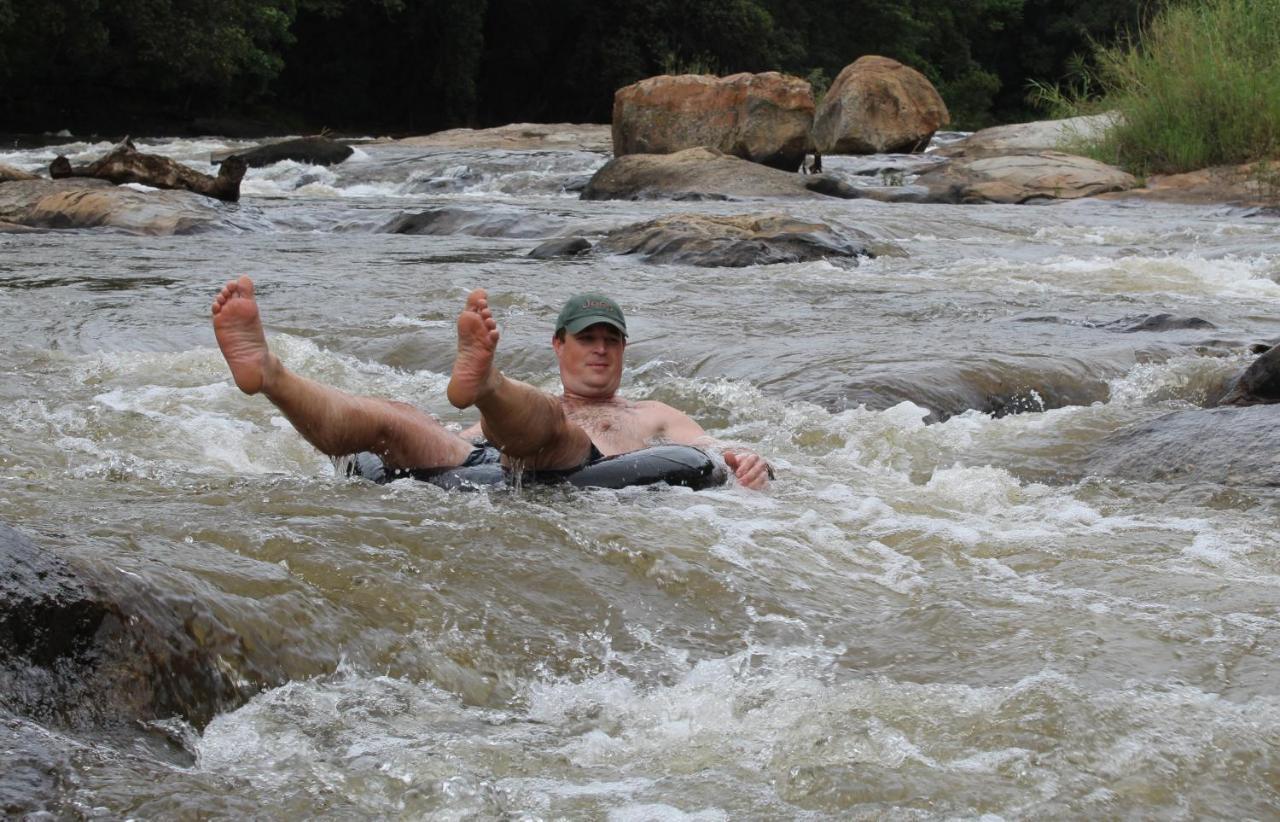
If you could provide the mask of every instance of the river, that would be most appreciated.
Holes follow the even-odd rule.
[[[734,202],[580,202],[574,192],[607,158],[585,151],[435,150],[369,143],[332,170],[286,162],[252,171],[216,230],[185,236],[138,236],[101,229],[0,236],[0,519],[85,566],[118,569],[207,614],[280,672],[281,680],[198,730],[178,720],[109,733],[1,713],[10,757],[45,751],[55,777],[30,804],[65,818],[348,818],[681,820],[875,818],[1269,818],[1280,814],[1280,509],[1273,486],[1118,479],[1091,472],[1090,461],[1109,434],[1203,402],[1210,386],[1245,367],[1248,344],[1280,337],[1280,220],[1237,208],[1089,200],[1034,206],[941,206],[834,200]],[[674,404],[717,436],[764,453],[778,471],[771,489],[450,492],[410,482],[382,486],[337,476],[264,399],[237,392],[213,343],[208,307],[221,284],[238,273],[254,277],[272,348],[296,371],[347,390],[408,400],[459,426],[471,420],[444,400],[456,314],[469,288],[486,286],[502,331],[502,370],[550,390],[557,387],[550,328],[563,300],[587,288],[615,294],[629,318],[625,395]],[[626,256],[537,261],[525,254],[546,237],[602,231],[679,210],[722,215],[778,211],[868,233],[886,252],[874,259],[726,269],[652,265]],[[452,233],[426,237],[377,233],[398,214],[451,208]],[[209,170],[208,154],[237,144],[210,140],[139,140],[139,145]],[[62,150],[87,160],[107,143],[0,150],[0,162],[36,170]],[[1213,324],[1165,332],[1124,330],[1160,312]],[[826,170],[853,179],[854,159],[830,157]]]

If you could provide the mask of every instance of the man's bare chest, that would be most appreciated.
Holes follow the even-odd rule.
[[[598,448],[608,454],[625,452],[649,446],[654,432],[648,431],[643,418],[632,405],[610,405],[566,408],[568,418],[579,425],[586,431]]]

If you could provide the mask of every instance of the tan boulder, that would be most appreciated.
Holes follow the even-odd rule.
[[[699,146],[671,154],[636,154],[613,158],[593,176],[581,194],[582,200],[637,200],[641,199],[716,200],[768,197],[814,197],[829,196],[850,198],[860,196],[848,184],[826,175],[801,175],[778,170]]]
[[[192,233],[215,226],[221,220],[219,210],[206,198],[187,191],[141,191],[126,187],[117,187],[93,178],[55,181],[39,180],[7,183],[0,187],[0,221],[36,228],[70,229],[111,227],[139,234],[163,235]]]
[[[823,154],[907,153],[923,151],[938,128],[950,120],[946,106],[934,87],[922,74],[892,59],[870,55],[860,58],[840,72],[818,108],[813,128],[813,144]]]
[[[1052,151],[957,160],[919,177],[915,185],[929,188],[929,202],[996,203],[1023,203],[1036,200],[1071,199],[1130,189],[1138,183],[1133,176],[1116,168],[1091,159]]]
[[[0,164],[0,183],[15,181],[34,180],[39,178],[38,176],[9,165],[4,164]]]
[[[972,156],[1008,153],[1029,153],[1046,150],[1069,151],[1074,144],[1095,141],[1120,122],[1118,112],[1108,112],[1102,114],[1047,121],[1040,121],[1003,125],[980,130],[955,145],[940,149],[938,153],[947,156]]]
[[[612,117],[613,148],[615,157],[637,154],[666,154],[702,146],[786,171],[796,171],[805,156],[815,108],[811,88],[806,80],[774,72],[758,74],[741,73],[721,78],[709,75],[666,75],[649,78],[616,91]]]
[[[610,126],[593,124],[541,124],[518,123],[485,129],[458,128],[429,134],[390,141],[394,145],[431,149],[498,149],[518,151],[529,150],[565,150],[594,152],[608,154],[611,150]]]

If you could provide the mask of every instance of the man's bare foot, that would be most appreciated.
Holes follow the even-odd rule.
[[[262,390],[271,355],[266,340],[254,295],[254,287],[250,277],[243,276],[227,283],[216,297],[212,307],[212,319],[216,339],[238,388],[248,394],[255,394]]]
[[[473,405],[492,390],[499,374],[491,368],[499,337],[496,323],[488,307],[486,291],[478,288],[469,294],[466,304],[457,321],[458,349],[446,395],[453,406],[465,409]]]

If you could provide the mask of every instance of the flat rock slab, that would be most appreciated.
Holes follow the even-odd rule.
[[[615,230],[597,244],[596,249],[604,254],[641,255],[648,263],[681,264],[711,267],[740,267],[831,258],[854,258],[873,255],[863,237],[846,237],[827,224],[801,221],[782,214],[726,216],[676,214]]]
[[[0,221],[30,228],[77,229],[104,227],[120,229],[139,234],[166,235],[195,233],[216,227],[222,220],[222,215],[214,201],[200,195],[184,191],[141,191],[131,188],[114,186],[104,181],[76,178],[56,181],[36,180],[0,184]]]
[[[1152,175],[1147,178],[1145,186],[1102,195],[1103,200],[1133,200],[1194,205],[1231,204],[1241,206],[1273,207],[1280,198],[1280,163],[1272,167],[1265,164],[1245,164],[1233,166],[1218,166],[1180,174]]]
[[[1122,431],[1101,441],[1098,455],[1090,463],[1089,474],[1142,481],[1178,482],[1205,482],[1233,486],[1280,487],[1280,405],[1261,405],[1241,408],[1233,407],[1188,410],[1173,413]]]
[[[855,198],[860,196],[850,185],[825,175],[802,175],[782,171],[725,154],[715,150],[701,147],[663,155],[635,154],[616,158],[607,163],[594,175],[581,194],[582,200],[631,200],[654,199],[693,200],[723,200],[757,198],[814,198],[833,197]]]
[[[556,150],[584,151],[605,154],[612,154],[612,134],[610,125],[590,124],[541,124],[519,123],[487,129],[454,129],[391,141],[389,144],[421,148],[459,149]]]
[[[1091,159],[1054,151],[1042,151],[1029,154],[1009,154],[987,157],[957,159],[945,166],[921,175],[915,182],[930,189],[930,202],[977,203],[1025,203],[1030,201],[1072,199],[1131,189],[1137,185],[1136,179],[1128,173]]]
[[[1044,151],[1062,151],[1079,141],[1096,139],[1118,122],[1118,115],[1115,111],[1102,114],[1055,120],[1003,125],[980,130],[962,141],[937,151],[944,156],[967,156],[972,157],[997,154],[1023,154]]]

